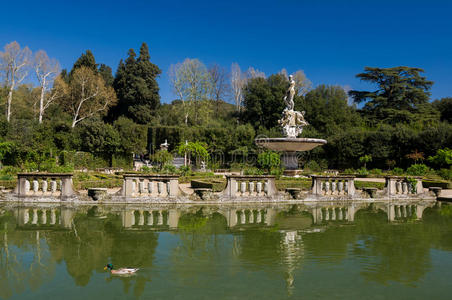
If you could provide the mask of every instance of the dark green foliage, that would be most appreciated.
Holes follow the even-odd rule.
[[[401,66],[390,68],[379,68],[365,67],[365,72],[356,75],[357,78],[368,82],[377,86],[377,90],[372,92],[370,91],[350,91],[349,94],[353,98],[356,103],[365,103],[363,110],[374,118],[374,120],[384,120],[392,123],[409,122],[412,113],[416,111],[420,105],[427,103],[430,95],[429,90],[434,83],[419,75],[425,71],[419,68],[414,68]]]
[[[94,55],[93,54],[90,50],[86,50],[86,52],[81,55],[74,64],[70,74],[71,77],[74,71],[74,70],[83,66],[90,68],[93,72],[97,72],[97,66]]]
[[[114,85],[113,84],[114,78],[112,74],[112,68],[104,64],[100,64],[99,69],[99,73],[102,77],[105,83],[105,85],[110,86]]]
[[[80,138],[80,150],[92,153],[100,156],[104,158],[109,161],[111,167],[113,163],[113,155],[118,152],[118,148],[120,147],[120,137],[118,133],[113,126],[104,123],[100,121],[87,121],[83,123],[77,128],[77,132]]]
[[[445,121],[451,123],[452,123],[452,97],[446,97],[448,98],[443,98],[439,100],[436,100],[432,103],[435,108],[440,112],[440,117],[441,121]]]
[[[147,148],[147,129],[145,126],[134,123],[133,121],[125,117],[121,117],[113,123],[114,127],[118,131],[120,138],[120,151],[126,156],[131,156],[132,153],[141,154],[145,153]]]
[[[251,123],[256,129],[260,127],[269,129],[278,125],[278,121],[285,106],[283,99],[288,86],[288,82],[284,76],[280,74],[273,74],[268,79],[260,78],[254,78],[249,81],[244,90],[244,103],[245,109],[241,118],[243,122]]]
[[[162,73],[158,66],[150,62],[149,50],[147,44],[143,43],[140,49],[139,57],[136,60],[136,55],[133,49],[129,49],[128,58],[124,61],[120,61],[113,85],[117,94],[118,100],[118,105],[111,110],[110,114],[110,118],[115,119],[122,115],[132,119],[139,124],[148,124],[151,120],[156,108],[160,105],[159,87],[156,78]]]

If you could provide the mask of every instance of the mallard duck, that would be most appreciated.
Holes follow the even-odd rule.
[[[108,264],[104,267],[104,271],[105,270],[109,269],[111,274],[116,275],[130,275],[135,273],[140,269],[138,268],[120,268],[115,270],[112,264]]]

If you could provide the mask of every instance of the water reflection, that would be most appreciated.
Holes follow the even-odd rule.
[[[62,265],[76,286],[88,286],[93,277],[104,275],[103,267],[108,261],[117,266],[134,266],[144,270],[136,276],[128,278],[106,277],[108,286],[121,281],[123,292],[138,297],[145,294],[157,272],[163,272],[174,285],[205,288],[206,277],[215,276],[219,280],[241,270],[278,278],[284,284],[289,296],[297,293],[297,278],[304,276],[304,268],[340,265],[347,259],[352,260],[364,280],[384,285],[392,281],[415,287],[432,268],[431,250],[452,251],[452,211],[449,206],[438,207],[434,202],[420,202],[412,203],[333,203],[289,205],[248,204],[244,205],[202,206],[152,205],[74,207],[62,205],[47,205],[23,206],[5,205],[0,208],[0,297],[9,298],[29,290],[37,290],[57,276],[57,265]],[[164,272],[154,265],[167,257],[169,261]]]

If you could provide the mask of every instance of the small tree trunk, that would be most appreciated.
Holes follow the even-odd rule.
[[[7,110],[6,112],[7,122],[10,122],[11,110],[11,105],[13,93],[14,86],[12,84],[11,87],[8,93],[7,102]]]
[[[39,112],[39,124],[43,123],[42,122],[42,120],[44,112],[44,98],[45,94],[44,87],[41,87],[40,103]]]

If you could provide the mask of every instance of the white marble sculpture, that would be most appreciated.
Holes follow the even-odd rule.
[[[294,111],[294,103],[293,99],[295,94],[295,82],[292,75],[290,75],[289,78],[290,85],[288,89],[284,98],[284,103],[285,101],[286,107],[282,114],[282,118],[278,121],[281,126],[283,130],[284,135],[289,138],[297,138],[302,132],[304,126],[309,125],[305,120],[304,117],[305,112]]]

